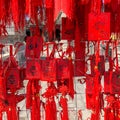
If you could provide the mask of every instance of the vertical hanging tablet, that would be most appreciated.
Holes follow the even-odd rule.
[[[14,88],[15,89],[20,87],[20,72],[18,68],[10,68],[7,70],[6,77],[7,88]]]
[[[26,41],[26,45],[25,56],[27,57],[31,57],[29,58],[34,57],[34,45],[35,47],[34,42],[32,37],[28,37]]]
[[[35,79],[40,79],[41,73],[41,63],[40,65],[41,61],[37,59],[29,59],[27,60],[26,73],[26,78],[30,80]]]
[[[105,40],[109,40],[110,38],[110,13],[100,13],[98,14],[92,13],[89,14],[88,27],[88,40],[91,41],[96,41]]]
[[[74,40],[75,38],[75,26],[74,21],[68,18],[63,17],[62,20],[62,39],[69,40]]]
[[[114,72],[113,73],[111,83],[111,93],[114,94],[120,94],[120,71],[116,71]]]
[[[70,77],[69,63],[69,60],[65,59],[57,59],[57,79],[69,79]]]
[[[42,74],[42,79],[43,81],[47,81],[51,82],[56,81],[56,60],[54,59],[50,60],[42,60],[42,72],[41,70]]]

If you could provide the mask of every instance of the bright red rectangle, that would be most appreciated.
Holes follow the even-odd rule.
[[[32,37],[28,37],[26,41],[26,45],[25,56],[31,58],[35,57],[33,58],[39,58],[40,56],[40,54],[43,48],[43,38],[38,36],[34,36]]]
[[[69,63],[69,60],[65,59],[57,59],[57,79],[69,79],[70,77]]]
[[[47,81],[51,82],[56,81],[56,60],[55,59],[53,60],[42,60],[42,65],[41,76],[41,80],[46,81]]]
[[[31,57],[29,58],[34,57],[34,42],[32,37],[27,37],[26,44],[25,56],[27,57]]]
[[[7,88],[19,88],[20,86],[20,72],[18,68],[10,68],[7,70],[6,77]]]
[[[96,41],[105,40],[109,40],[110,38],[110,13],[100,13],[98,14],[92,13],[89,14],[88,25],[88,40],[91,41]]]
[[[30,80],[34,79],[38,79],[38,81],[41,77],[41,61],[37,59],[29,59],[27,60],[26,71],[26,79]]]

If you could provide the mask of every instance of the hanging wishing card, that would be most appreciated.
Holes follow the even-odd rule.
[[[18,68],[10,68],[7,70],[6,77],[7,88],[19,88],[20,86],[20,72]]]
[[[110,13],[101,13],[97,14],[95,13],[91,13],[89,14],[88,25],[88,40],[91,41],[96,41],[105,40],[109,40],[110,38]]]
[[[28,80],[37,79],[39,80],[41,77],[40,78],[41,74],[41,63],[40,65],[41,61],[37,59],[29,59],[27,60],[26,71],[26,77]]]

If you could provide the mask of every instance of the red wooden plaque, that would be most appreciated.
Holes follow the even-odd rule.
[[[41,61],[37,59],[29,59],[27,60],[26,71],[26,78],[30,80],[35,79],[40,79],[41,77]]]
[[[69,63],[69,60],[65,59],[57,59],[57,79],[69,79],[70,77]]]
[[[88,40],[93,41],[108,40],[110,39],[110,13],[100,13],[98,14],[92,13],[89,14],[88,25]]]
[[[116,71],[114,72],[113,72],[111,84],[111,93],[114,94],[120,94],[120,71]]]
[[[28,37],[26,41],[26,45],[25,56],[28,57],[33,57],[34,55],[34,42],[32,38],[33,37]]]
[[[25,56],[31,58],[36,57],[34,58],[39,58],[40,56],[41,50],[42,52],[43,42],[43,38],[38,36],[34,36],[32,37],[28,37],[26,41],[26,47]]]
[[[33,39],[35,44],[34,53],[35,58],[39,58],[40,56],[40,54],[43,49],[43,38],[42,37],[34,36]]]
[[[6,78],[7,88],[19,88],[20,86],[20,72],[18,68],[9,68],[6,74]]]
[[[74,40],[75,38],[75,26],[74,21],[71,20],[67,18],[62,18],[62,39],[69,40]]]
[[[46,81],[53,82],[51,81],[56,81],[56,60],[54,59],[55,60],[51,59],[53,60],[42,60],[42,69],[41,73],[42,71],[42,75],[41,78],[42,76],[41,80]]]

